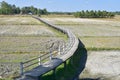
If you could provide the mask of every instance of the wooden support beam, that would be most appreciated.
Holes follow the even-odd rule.
[[[53,74],[54,80],[56,80],[56,68],[53,69]]]
[[[39,76],[39,79],[37,80],[42,80],[42,76],[43,75]]]
[[[64,69],[66,69],[66,65],[67,65],[65,60],[64,65]]]

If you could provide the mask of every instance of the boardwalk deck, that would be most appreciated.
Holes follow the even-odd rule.
[[[39,66],[38,66],[35,68],[29,71],[24,73],[24,74],[26,77],[30,77],[34,79],[39,79],[39,75],[40,76],[51,70],[54,70],[55,68],[55,66],[59,66],[63,61],[62,60],[57,58],[53,58],[52,60],[45,63]]]

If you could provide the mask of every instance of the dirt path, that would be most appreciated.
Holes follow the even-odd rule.
[[[86,66],[82,73],[81,72],[80,78],[81,80],[85,79],[89,80],[93,79],[91,80],[100,80],[98,79],[103,80],[120,80],[120,51],[90,51],[92,52],[88,51],[87,61]]]

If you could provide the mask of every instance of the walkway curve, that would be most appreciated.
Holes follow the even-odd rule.
[[[66,59],[67,60],[72,57],[75,52],[78,48],[79,42],[78,38],[69,30],[61,27],[59,26],[55,26],[57,25],[52,24],[49,22],[41,18],[35,16],[31,16],[34,18],[42,22],[55,29],[67,35],[68,39],[67,45],[64,49],[64,50],[61,55],[59,55],[54,59],[53,59],[50,61],[45,62],[45,64],[43,64],[39,66],[38,66],[35,68],[25,73],[24,73],[22,77],[16,80],[40,80],[40,76],[41,76],[49,71],[54,70],[60,65],[63,63],[66,63]]]
[[[71,57],[77,49],[78,47],[79,41],[77,37],[69,30],[61,27],[59,26],[55,26],[57,25],[52,24],[49,22],[41,18],[33,16],[35,17],[33,18],[35,18],[42,22],[55,29],[62,32],[63,33],[67,35],[69,39],[68,38],[68,43],[66,44],[70,44],[65,48],[64,52],[64,56],[62,56],[59,58],[63,60],[64,61],[65,61]]]

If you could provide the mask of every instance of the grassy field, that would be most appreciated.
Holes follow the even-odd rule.
[[[19,53],[17,54],[26,53],[35,53],[39,52],[37,53],[42,52],[47,52],[50,50],[48,49],[46,48],[51,45],[51,44],[55,42],[62,41],[62,39],[61,38],[51,37],[44,37],[34,36],[36,37],[33,36],[29,37],[31,36],[25,37],[27,36],[18,36],[20,37],[16,36],[18,37],[0,37],[0,54],[5,54],[3,53],[10,54],[15,54]],[[56,45],[58,45],[57,42]]]
[[[120,36],[120,26],[115,27],[117,26],[112,26],[105,24],[106,25],[102,24],[89,24],[85,23],[87,24],[72,25],[67,25],[69,26],[65,25],[59,25],[69,29],[75,33],[78,37],[90,36],[93,37],[91,36],[95,37],[93,36],[100,36],[98,37],[102,36],[105,37],[109,36],[113,37],[111,36]]]
[[[64,41],[66,38],[66,36],[59,32],[51,28],[50,28],[37,20],[28,16],[24,17],[26,16],[0,16],[1,22],[2,20],[0,27],[0,53],[21,53],[28,52],[26,53],[35,52],[44,52],[48,49],[45,49],[46,45],[50,43],[48,42],[60,41]],[[25,23],[21,21],[26,21]],[[39,23],[41,24],[43,25],[39,25]],[[18,22],[18,23],[16,22],[17,20]],[[32,25],[31,23],[32,21]],[[9,24],[10,22],[10,26]],[[22,22],[22,26],[21,24]],[[28,25],[29,24],[31,25]]]
[[[40,52],[48,51],[46,49],[46,45],[51,45],[47,42],[64,41],[67,39],[65,35],[64,37],[63,34],[53,29],[48,27],[42,23],[34,19],[29,16],[2,16],[4,15],[0,16],[0,61],[1,63],[5,62],[11,62],[16,63],[27,60],[30,58],[33,58],[40,55]],[[46,15],[48,16],[43,16],[41,17],[57,25],[61,26],[70,30],[80,39],[88,50],[120,50],[120,17],[118,16],[117,16],[113,19],[88,19],[74,18],[73,16],[63,15],[64,16],[58,15]],[[65,70],[63,69],[63,65],[62,65],[58,68],[56,73],[57,73],[56,79],[60,80],[64,80],[72,78],[72,77],[76,72],[75,68],[79,66],[76,64],[71,64],[71,60],[68,60],[67,64],[68,68]],[[49,80],[53,79],[52,73],[50,72],[42,77],[43,79],[44,80]],[[80,57],[80,54],[78,54],[78,55],[73,58],[75,58],[75,62],[73,63],[78,63],[76,57]],[[73,69],[75,70],[71,70],[71,68]]]
[[[80,39],[85,45],[88,50],[120,50],[120,15],[119,17],[118,15],[114,18],[109,19],[111,18],[104,19],[106,18],[100,19],[96,18],[95,20],[95,18],[89,19],[85,19],[79,18],[69,17],[59,18],[55,17],[51,19],[50,17],[46,18],[45,19],[55,24],[69,29],[80,38]]]
[[[74,15],[65,15],[67,14],[61,15],[52,14],[48,15],[41,15],[42,18],[57,18],[55,17],[59,18],[57,17],[62,18],[66,18],[64,17],[69,18],[74,18]]]
[[[16,36],[14,35],[18,36],[16,35],[21,36],[33,36],[31,35],[35,36],[39,35],[40,36],[56,36],[56,34],[51,30],[49,29],[51,28],[44,26],[46,25],[0,25],[0,36]]]
[[[120,37],[80,37],[81,40],[84,44],[88,50],[120,50]]]
[[[2,77],[7,77],[7,79],[14,76],[18,75],[20,69],[19,68],[19,62],[24,61],[37,57],[41,54],[43,54],[50,51],[50,47],[54,42],[53,50],[58,48],[58,45],[66,41],[67,39],[66,35],[64,35],[56,30],[51,28],[35,19],[30,16],[16,15],[12,16],[4,15],[0,15],[0,77],[2,74]],[[8,68],[9,72],[5,72],[7,68]],[[3,74],[4,72],[4,76]]]
[[[21,60],[19,58],[17,61],[17,59],[14,61],[14,56],[10,58],[9,56],[5,58],[1,57],[5,54],[5,56],[10,54],[12,55],[13,54],[17,54],[17,56],[21,57],[21,54],[28,54],[32,55],[32,53],[40,54],[40,52],[47,52],[50,50],[46,47],[49,47],[52,43],[57,42],[64,42],[67,38],[65,34],[64,36],[61,32],[58,32],[58,31],[51,28],[50,28],[42,23],[35,19],[30,17],[31,16],[0,16],[0,21],[1,19],[0,26],[0,62],[12,62],[13,59],[13,62],[18,62]],[[56,44],[55,46],[59,44],[57,43]],[[23,22],[24,20],[25,22],[25,23]],[[38,24],[43,24],[41,25]],[[21,24],[22,22],[22,26]],[[26,59],[28,59],[27,57]]]
[[[0,15],[0,25],[33,25],[44,24],[35,19],[30,16],[19,16],[21,15],[13,16],[15,15],[11,16],[13,15],[8,16]]]

